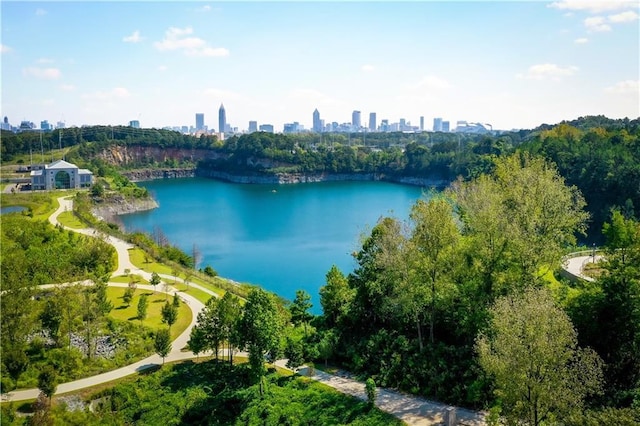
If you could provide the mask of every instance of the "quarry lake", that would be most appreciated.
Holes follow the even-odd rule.
[[[426,192],[420,187],[381,182],[329,182],[283,185],[237,184],[201,178],[186,178],[148,181],[138,184],[147,188],[160,205],[157,209],[120,216],[127,231],[139,230],[150,233],[158,226],[173,244],[190,254],[195,243],[203,254],[200,266],[210,265],[222,276],[236,281],[256,284],[292,301],[297,289],[304,289],[311,295],[315,313],[321,313],[318,290],[324,284],[327,271],[335,264],[347,275],[356,266],[351,253],[358,249],[361,235],[371,229],[382,216],[393,216],[407,220],[412,204]]]

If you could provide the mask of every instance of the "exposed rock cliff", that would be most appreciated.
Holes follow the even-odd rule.
[[[133,182],[144,181],[159,179],[169,179],[191,177],[195,177],[195,169],[180,168],[176,169],[147,169],[127,171],[121,173]]]
[[[115,194],[110,196],[93,208],[92,212],[95,216],[107,221],[113,221],[117,215],[141,211],[150,210],[159,207],[159,205],[152,197],[144,198],[139,198],[125,197],[120,194]]]

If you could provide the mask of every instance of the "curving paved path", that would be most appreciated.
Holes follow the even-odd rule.
[[[573,276],[578,277],[584,280],[591,282],[596,280],[592,277],[588,276],[583,273],[585,265],[589,263],[596,263],[603,259],[603,256],[596,254],[594,259],[594,255],[580,256],[572,257],[568,259],[563,263],[562,267]]]
[[[458,408],[386,389],[378,388],[378,395],[376,399],[376,406],[400,419],[409,425],[423,426],[443,424],[445,410],[455,408],[456,425],[485,425],[485,413]],[[135,363],[109,372],[59,385],[55,394],[68,393],[125,377],[163,363],[159,355],[153,355]],[[306,366],[299,370],[300,373],[329,386],[343,393],[365,400],[366,396],[363,383],[350,378],[333,375],[317,370],[311,372]],[[150,280],[151,274],[136,267],[131,263],[128,250],[134,246],[120,239],[102,234],[92,229],[77,229],[65,228],[72,231],[104,239],[115,247],[118,257],[118,268],[111,276],[125,275],[125,268]],[[192,321],[184,332],[173,341],[171,353],[165,358],[165,362],[178,361],[197,357],[190,351],[182,351],[186,346],[191,330],[197,321],[197,313],[205,307],[202,303],[189,294],[180,292],[179,294],[192,310]],[[19,401],[37,398],[40,389],[28,389],[1,395],[1,401]],[[72,211],[72,201],[63,197],[58,199],[60,206],[49,219],[52,224],[58,225],[58,217],[63,211]],[[194,283],[190,285],[215,296],[219,296],[213,292]],[[287,369],[285,360],[277,360],[275,365]],[[117,283],[110,282],[109,286],[128,287],[127,283]],[[155,290],[151,285],[137,285],[140,289]],[[176,290],[169,286],[167,290],[167,294],[176,294]],[[173,276],[162,275],[167,280]],[[247,355],[241,352],[240,356]]]

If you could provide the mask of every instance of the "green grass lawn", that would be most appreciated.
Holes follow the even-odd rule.
[[[153,291],[137,289],[129,306],[125,305],[122,299],[125,288],[109,287],[107,291],[107,295],[114,307],[110,313],[113,318],[121,320],[138,321],[137,316],[137,306],[141,294],[148,294],[148,299],[147,318],[141,322],[143,325],[155,329],[165,328],[167,325],[161,322],[161,310],[166,300],[172,301],[172,297],[162,293],[154,293]],[[172,339],[177,338],[186,328],[190,323],[192,319],[192,313],[189,307],[185,304],[181,303],[176,323],[171,328],[171,335]]]
[[[169,266],[159,263],[154,260],[150,258],[150,262],[148,263],[145,262],[145,253],[142,249],[134,248],[129,250],[129,256],[131,261],[135,266],[148,272],[155,272],[161,274],[172,274],[172,270]]]
[[[65,211],[58,216],[58,220],[63,226],[68,227],[74,229],[79,229],[86,228],[86,225],[79,220],[71,211]]]
[[[159,263],[152,259],[149,263],[145,263],[145,252],[139,248],[128,249],[131,262],[137,267],[151,273],[152,272],[169,275],[173,277],[173,272],[172,268],[166,265]],[[216,293],[221,297],[225,294],[225,291],[217,286],[198,277],[192,276],[189,281],[200,285]],[[185,275],[181,270],[178,278],[184,279]],[[174,279],[169,279],[168,281],[173,284]]]
[[[111,282],[124,283],[129,283],[131,279],[127,276],[125,275],[121,275],[119,276],[109,278],[110,283]],[[132,274],[132,275],[135,279],[137,284],[149,284],[149,282],[141,276],[136,274]]]
[[[186,284],[180,283],[173,286],[181,292],[191,295],[204,304],[206,304],[208,300],[213,296],[199,289],[190,286],[188,290]]]

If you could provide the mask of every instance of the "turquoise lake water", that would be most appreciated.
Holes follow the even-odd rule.
[[[259,285],[292,301],[297,289],[304,289],[311,295],[315,313],[321,313],[318,291],[325,282],[325,275],[334,263],[347,275],[355,266],[351,253],[358,249],[361,235],[371,229],[382,216],[393,216],[407,220],[411,205],[423,195],[423,188],[383,182],[330,182],[288,185],[258,185],[236,184],[201,178],[181,179],[160,180],[138,183],[150,191],[161,207],[154,210],[121,216],[127,231],[140,230],[151,233],[156,226],[160,227],[171,243],[191,254],[194,242],[203,254],[200,268],[209,264],[223,277]]]

